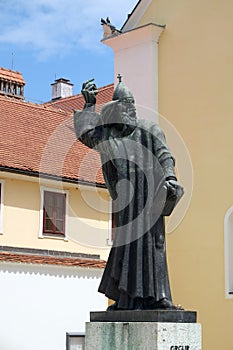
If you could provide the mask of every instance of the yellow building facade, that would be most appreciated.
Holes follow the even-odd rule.
[[[175,303],[181,303],[186,309],[198,310],[198,319],[203,328],[203,349],[216,349],[233,350],[233,341],[231,330],[233,319],[233,303],[230,283],[232,268],[228,266],[233,251],[229,251],[229,246],[233,232],[227,228],[232,228],[232,218],[225,222],[225,241],[224,237],[224,219],[228,210],[233,205],[232,188],[232,179],[233,169],[232,160],[233,100],[231,96],[233,76],[233,49],[231,42],[233,27],[232,15],[233,11],[233,2],[228,0],[221,1],[217,0],[189,1],[154,0],[148,5],[136,26],[140,26],[150,23],[166,25],[158,43],[158,99],[159,113],[173,124],[182,136],[189,151],[193,167],[194,183],[190,206],[182,222],[176,230],[168,236],[168,250],[171,284]]]
[[[0,77],[4,82],[0,88],[1,122],[0,189],[0,238],[1,254],[6,249],[13,253],[17,248],[24,249],[39,249],[41,253],[50,251],[83,254],[106,260],[111,244],[111,204],[101,171],[101,165],[98,153],[94,151],[90,152],[83,144],[76,139],[73,124],[73,109],[83,105],[83,95],[72,95],[65,98],[60,97],[54,101],[59,102],[59,108],[54,104],[39,105],[22,101],[23,97],[8,92],[4,86],[13,82],[20,84],[25,84],[22,74],[16,71],[0,68]],[[109,101],[114,86],[110,85],[99,89],[98,104]],[[56,84],[60,83],[61,78]]]
[[[89,186],[83,186],[67,183],[62,185],[56,181],[34,178],[17,174],[13,174],[5,172],[0,172],[0,182],[3,184],[2,189],[2,221],[0,239],[0,245],[8,247],[49,250],[99,255],[102,260],[107,258],[111,242],[110,211],[110,202],[107,190]],[[65,235],[60,237],[58,235],[47,234],[43,232],[43,194],[45,190],[54,193],[66,193],[66,204]]]

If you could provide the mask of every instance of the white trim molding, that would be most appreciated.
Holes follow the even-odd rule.
[[[225,216],[224,221],[224,238],[225,258],[225,294],[226,298],[231,299],[233,298],[233,206],[228,209],[228,210]]]
[[[68,214],[69,196],[69,192],[68,190],[58,189],[50,187],[45,187],[41,186],[40,189],[40,219],[39,232],[38,237],[41,238],[58,239],[67,241],[68,239]],[[43,234],[43,211],[44,197],[44,193],[45,191],[49,191],[50,192],[66,194],[66,199],[65,218],[65,236],[63,237],[59,237],[55,235],[49,235]]]
[[[3,226],[4,218],[4,214],[3,216],[4,208],[4,201],[5,185],[5,180],[0,179],[1,190],[0,199],[0,234],[3,234],[4,230],[4,224]]]

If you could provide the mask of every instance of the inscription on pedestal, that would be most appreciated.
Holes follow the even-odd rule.
[[[91,350],[95,349],[98,350],[146,350],[202,350],[201,339],[201,325],[197,323],[147,322],[137,322],[91,322],[86,324],[86,339],[85,350]]]

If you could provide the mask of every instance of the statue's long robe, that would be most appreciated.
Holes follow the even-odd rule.
[[[103,173],[107,187],[113,200],[114,218],[114,241],[100,285],[99,291],[117,302],[119,308],[128,309],[135,307],[135,301],[139,298],[156,302],[164,298],[171,300],[171,296],[167,269],[165,239],[164,219],[162,212],[166,198],[165,180],[171,176],[175,176],[174,169],[174,160],[167,146],[163,132],[158,125],[144,120],[136,121],[135,125],[124,126],[121,132],[116,130],[114,125],[101,125],[101,115],[85,110],[81,112],[76,110],[74,118],[76,135],[78,139],[90,148],[95,148],[101,155]]]

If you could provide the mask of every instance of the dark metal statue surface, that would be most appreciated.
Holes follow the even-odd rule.
[[[135,102],[132,94],[119,77],[119,82],[114,92],[112,101],[104,105],[100,114],[95,112],[96,95],[98,91],[92,79],[83,84],[82,93],[86,101],[83,111],[75,111],[74,116],[75,129],[77,138],[87,146],[95,149],[100,153],[104,178],[113,202],[114,220],[114,240],[99,288],[100,292],[116,302],[109,309],[113,310],[124,309],[174,309],[171,295],[167,268],[164,217],[170,214],[183,193],[183,189],[177,182],[174,168],[175,162],[167,146],[163,132],[157,124],[144,120],[137,120]]]

